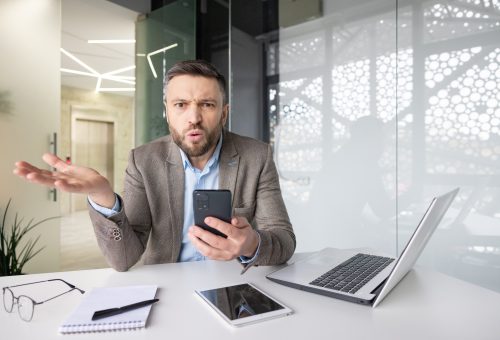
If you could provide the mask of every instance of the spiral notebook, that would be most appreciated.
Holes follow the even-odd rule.
[[[110,317],[94,321],[91,320],[95,311],[122,306],[138,302],[155,298],[157,286],[148,285],[147,286],[102,287],[93,289],[84,295],[81,302],[78,306],[59,328],[59,333],[63,334],[126,330],[144,328],[152,305],[143,307]]]

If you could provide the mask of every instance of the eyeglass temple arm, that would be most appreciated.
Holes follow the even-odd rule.
[[[84,295],[85,291],[79,288],[74,285],[67,282],[61,279],[51,279],[46,281],[61,281],[63,282],[71,288],[74,289],[78,290],[82,295],[83,293]]]
[[[75,287],[73,287],[67,291],[50,298],[42,301],[36,302],[34,300],[35,304],[42,304],[46,302],[54,299],[60,296],[70,292],[76,289],[77,290],[81,292],[83,295],[84,291],[79,289]]]
[[[3,288],[11,288],[29,285],[46,282],[53,281],[61,281],[63,282],[71,288],[72,288],[71,290],[75,289],[79,291],[80,293],[84,294],[85,292],[85,291],[79,288],[74,285],[69,283],[64,280],[60,279],[47,279],[49,280],[45,280],[33,282],[22,284],[5,287]]]

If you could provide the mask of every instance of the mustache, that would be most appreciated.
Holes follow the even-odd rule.
[[[185,133],[186,133],[192,130],[203,130],[201,131],[207,132],[207,130],[200,124],[193,124],[195,125],[191,125],[182,132]]]

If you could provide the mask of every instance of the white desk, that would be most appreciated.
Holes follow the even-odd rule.
[[[0,277],[0,287],[51,278],[61,278],[85,290],[100,286],[155,284],[160,287],[157,296],[161,301],[153,306],[147,326],[144,330],[109,333],[62,335],[57,334],[58,326],[78,304],[82,295],[75,291],[36,307],[33,320],[28,323],[21,320],[15,310],[10,315],[0,308],[0,339],[51,339],[64,337],[79,339],[213,339],[222,340],[231,338],[240,340],[273,339],[318,339],[321,335],[327,339],[475,339],[500,339],[500,294],[435,272],[419,269],[410,272],[407,276],[376,309],[297,290],[279,285],[266,279],[265,274],[273,271],[276,267],[263,267],[253,268],[240,277],[240,266],[235,262],[201,262],[143,266],[121,273],[108,269],[40,274],[11,277]],[[296,311],[293,315],[239,328],[230,328],[194,294],[194,289],[213,287],[240,282],[252,282]],[[34,298],[38,292],[35,286],[28,286]]]

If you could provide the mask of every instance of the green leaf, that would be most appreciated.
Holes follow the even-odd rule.
[[[7,233],[7,215],[11,202],[10,198],[3,213],[0,228],[0,276],[22,274],[22,270],[25,264],[41,252],[45,247],[36,248],[41,235],[39,235],[33,239],[28,239],[21,247],[21,242],[25,239],[32,230],[44,222],[54,219],[59,217],[52,217],[43,219],[35,223],[33,218],[26,223],[24,217],[19,217],[18,213],[15,214],[14,219],[10,227],[10,234]]]

